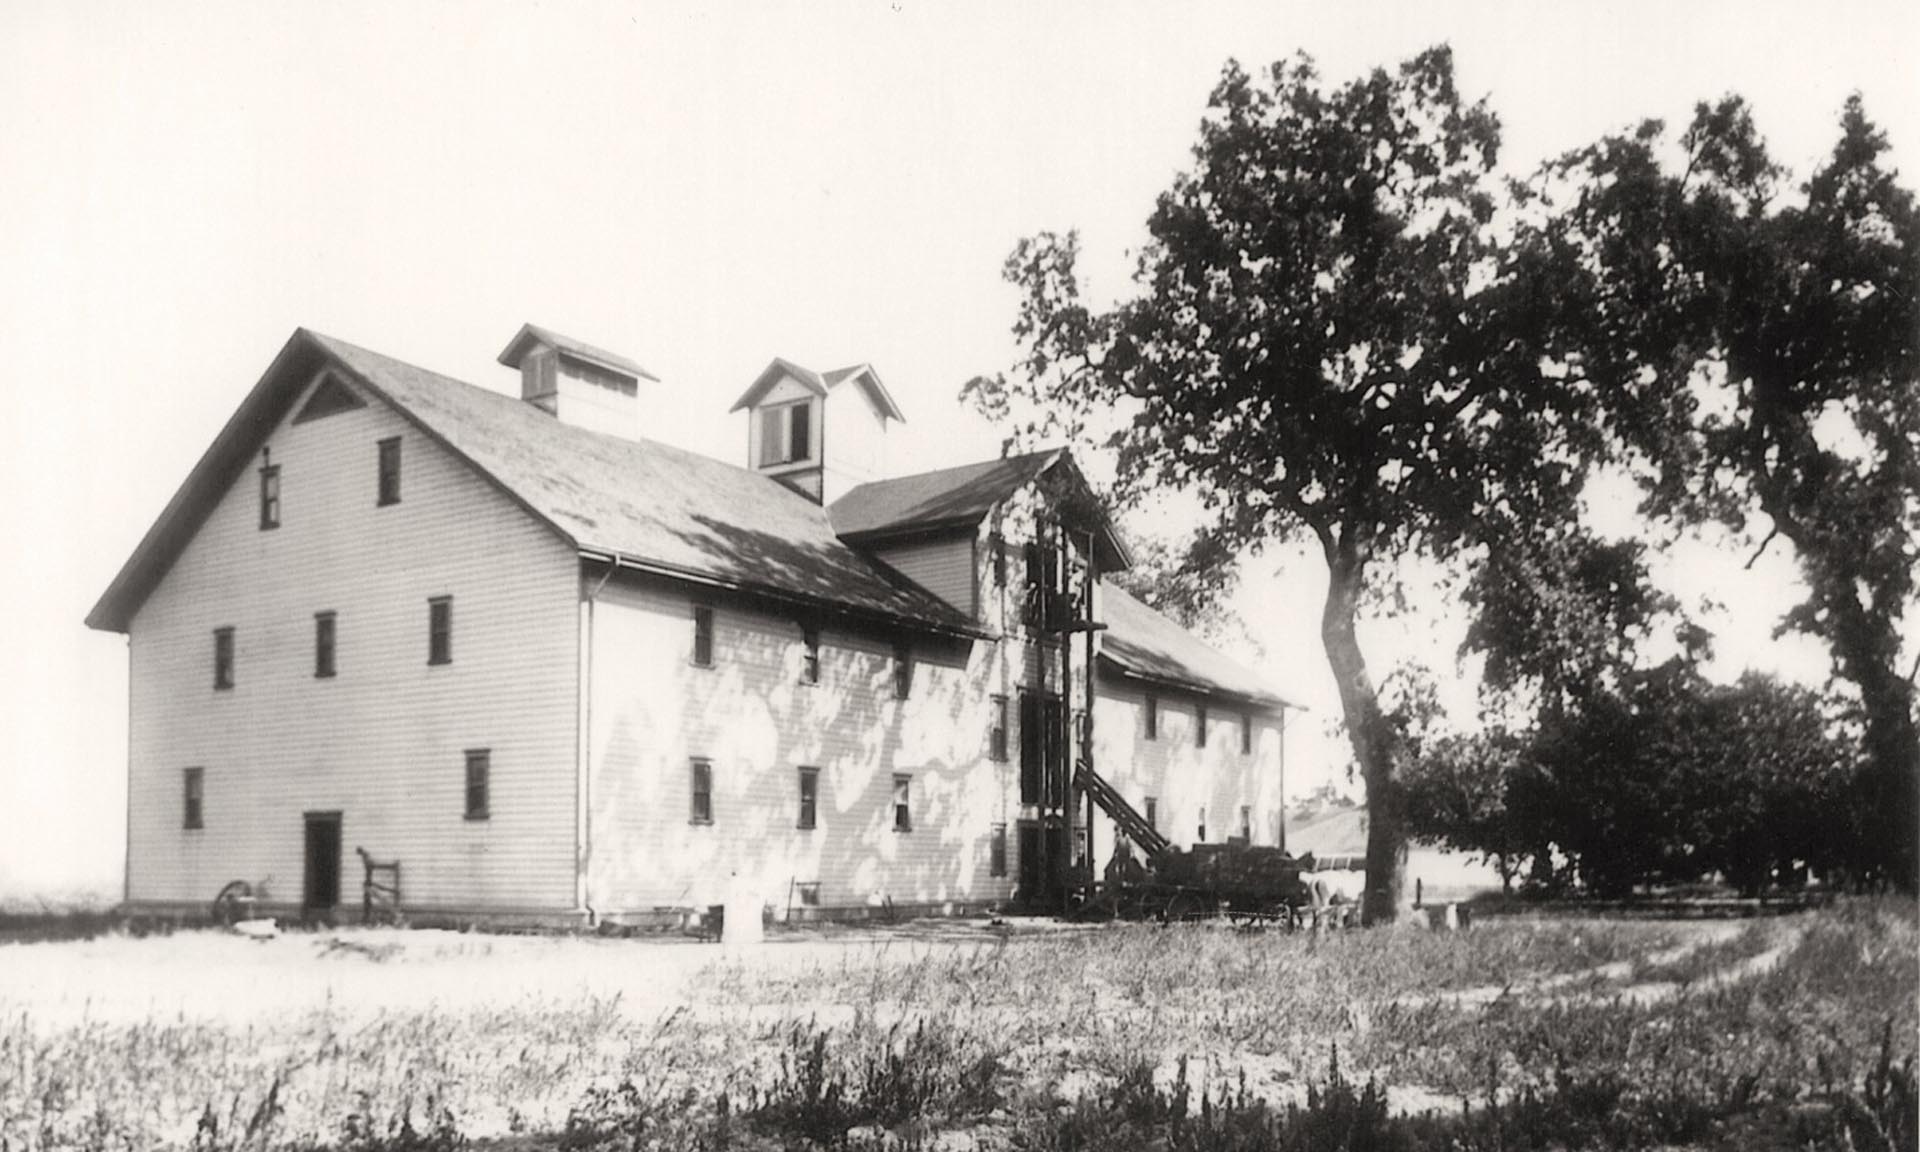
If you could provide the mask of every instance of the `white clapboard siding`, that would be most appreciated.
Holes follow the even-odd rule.
[[[975,559],[972,535],[963,531],[955,535],[903,544],[889,544],[876,549],[875,555],[898,572],[944,600],[970,617],[977,617]]]
[[[556,536],[377,400],[362,408],[278,428],[267,443],[281,472],[281,526],[259,529],[257,459],[226,494],[132,622],[128,897],[135,901],[203,901],[233,878],[265,883],[274,902],[299,903],[303,879],[303,812],[342,813],[341,902],[358,904],[361,872],[354,847],[403,864],[403,897],[408,906],[484,910],[566,910],[574,907],[577,708],[577,558]],[[491,749],[491,818],[464,819],[464,750]],[[376,508],[377,440],[403,438],[401,503]],[[453,596],[453,662],[428,666],[428,597]],[[337,676],[315,678],[314,613],[337,612]],[[205,828],[183,830],[183,769],[205,769]],[[214,628],[236,629],[235,687],[213,690]]]
[[[1016,795],[1016,765],[989,759],[989,699],[1013,683],[1001,646],[991,641],[916,641],[913,691],[907,700],[895,700],[889,641],[828,627],[822,633],[820,683],[801,684],[802,631],[792,619],[717,602],[713,667],[693,666],[693,600],[684,589],[616,580],[602,589],[592,607],[589,902],[602,916],[718,903],[732,874],[748,877],[773,907],[784,907],[800,884],[818,884],[821,906],[984,904],[1008,899],[1013,879],[989,875],[991,829],[1010,821],[1009,798]],[[691,823],[692,758],[707,757],[713,769],[713,823]],[[798,829],[799,767],[820,770],[817,827]],[[912,832],[894,831],[892,797],[894,773],[911,775]]]
[[[1140,684],[1105,675],[1098,683],[1094,738],[1097,770],[1144,816],[1146,796],[1157,797],[1157,829],[1177,846],[1187,847],[1196,842],[1200,811],[1205,807],[1208,842],[1217,843],[1239,834],[1241,806],[1252,806],[1252,842],[1270,846],[1278,843],[1284,781],[1283,726],[1280,712],[1255,712],[1252,753],[1241,752],[1242,709],[1219,701],[1210,702],[1208,746],[1196,746],[1195,697],[1170,691],[1158,693],[1158,739],[1146,739],[1145,690]],[[1096,864],[1103,868],[1111,854],[1116,830],[1102,813],[1095,824]]]

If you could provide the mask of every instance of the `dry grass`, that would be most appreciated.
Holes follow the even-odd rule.
[[[1128,1093],[1230,1094],[1276,1108],[1302,1104],[1335,1050],[1354,1076],[1378,1076],[1391,1108],[1456,1112],[1462,1100],[1497,1104],[1594,1085],[1608,1110],[1666,1118],[1646,1129],[1660,1137],[1726,1131],[1739,1118],[1867,1092],[1886,1028],[1910,1049],[1918,1021],[1920,933],[1912,903],[1860,902],[1794,918],[1793,945],[1777,966],[1719,984],[1707,978],[1783,939],[1780,922],[1757,922],[1714,938],[1677,923],[1486,921],[1469,933],[1248,934],[1207,926],[1123,926],[1004,939],[955,929],[932,937],[771,944],[745,955],[670,943],[377,932],[290,937],[264,945],[209,934],[0,947],[0,1148],[441,1147],[469,1138],[539,1146],[620,1147],[643,1132],[746,1146],[772,1132],[833,1142],[909,1123],[1025,1140],[1064,1103],[1083,1109]],[[1639,1001],[1629,994],[1645,979],[1675,983],[1673,995]]]

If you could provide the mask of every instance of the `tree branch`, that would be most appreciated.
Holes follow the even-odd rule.
[[[1767,535],[1762,541],[1752,556],[1746,561],[1743,570],[1751,570],[1755,563],[1759,560],[1773,540],[1779,535],[1780,529],[1777,520]]]

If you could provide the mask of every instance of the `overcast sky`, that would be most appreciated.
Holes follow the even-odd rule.
[[[1647,116],[1683,122],[1695,100],[1740,91],[1781,159],[1803,173],[1831,147],[1842,101],[1858,89],[1906,162],[1920,146],[1920,5],[1743,3],[1302,5],[872,3],[700,7],[567,4],[42,4],[12,0],[0,9],[0,459],[8,498],[0,506],[0,893],[84,886],[118,894],[124,826],[125,640],[84,630],[81,619],[238,402],[296,326],[307,326],[492,388],[516,386],[493,358],[523,321],[534,321],[632,356],[653,371],[651,436],[739,461],[746,434],[725,409],[774,354],[817,367],[872,361],[906,411],[910,471],[994,455],[1000,435],[957,405],[961,381],[1008,365],[1013,298],[998,269],[1019,236],[1078,226],[1100,289],[1116,292],[1155,195],[1185,163],[1208,92],[1229,56],[1255,67],[1303,49],[1339,80],[1450,41],[1464,91],[1489,96],[1505,127],[1504,163],[1515,171]],[[1324,575],[1310,558],[1270,555],[1249,571],[1240,604],[1276,684],[1314,707],[1290,743],[1290,792],[1306,791],[1341,768],[1345,754],[1322,730],[1337,704],[1315,636]],[[1826,671],[1820,650],[1767,637],[1794,588],[1784,556],[1742,572],[1743,551],[1693,544],[1666,572],[1678,592],[1722,598],[1723,675],[1750,664],[1817,681]],[[1431,597],[1421,624],[1376,630],[1374,663],[1424,649],[1445,663],[1457,626]]]

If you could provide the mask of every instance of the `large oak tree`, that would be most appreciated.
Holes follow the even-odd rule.
[[[1643,455],[1650,513],[1684,525],[1716,520],[1741,530],[1751,518],[1793,547],[1808,594],[1782,624],[1827,642],[1838,674],[1857,689],[1868,764],[1859,803],[1866,820],[1861,868],[1913,891],[1920,879],[1920,722],[1915,721],[1915,671],[1900,668],[1900,620],[1915,599],[1920,544],[1920,211],[1885,163],[1886,139],[1868,122],[1857,97],[1847,104],[1833,154],[1797,192],[1789,187],[1738,97],[1702,105],[1671,150],[1657,121],[1569,156],[1550,173],[1540,238],[1565,270],[1551,280],[1567,319],[1559,355],[1602,394],[1612,430]]]
[[[1448,557],[1477,542],[1485,525],[1566,513],[1583,474],[1590,425],[1565,377],[1542,373],[1528,333],[1540,320],[1542,262],[1495,223],[1508,189],[1494,174],[1500,128],[1487,106],[1460,98],[1448,49],[1434,48],[1398,67],[1329,87],[1305,57],[1275,65],[1260,79],[1229,63],[1211,97],[1190,168],[1158,198],[1130,295],[1105,308],[1084,299],[1076,235],[1041,234],[1018,245],[1005,270],[1023,296],[1014,329],[1023,356],[1012,372],[969,382],[967,391],[987,414],[1014,422],[1016,439],[1083,434],[1119,412],[1112,435],[1122,497],[1170,486],[1196,493],[1204,507],[1199,555],[1235,555],[1302,533],[1318,545],[1329,572],[1321,632],[1370,808],[1365,916],[1390,920],[1401,901],[1405,842],[1399,735],[1385,715],[1355,626],[1408,554]]]

